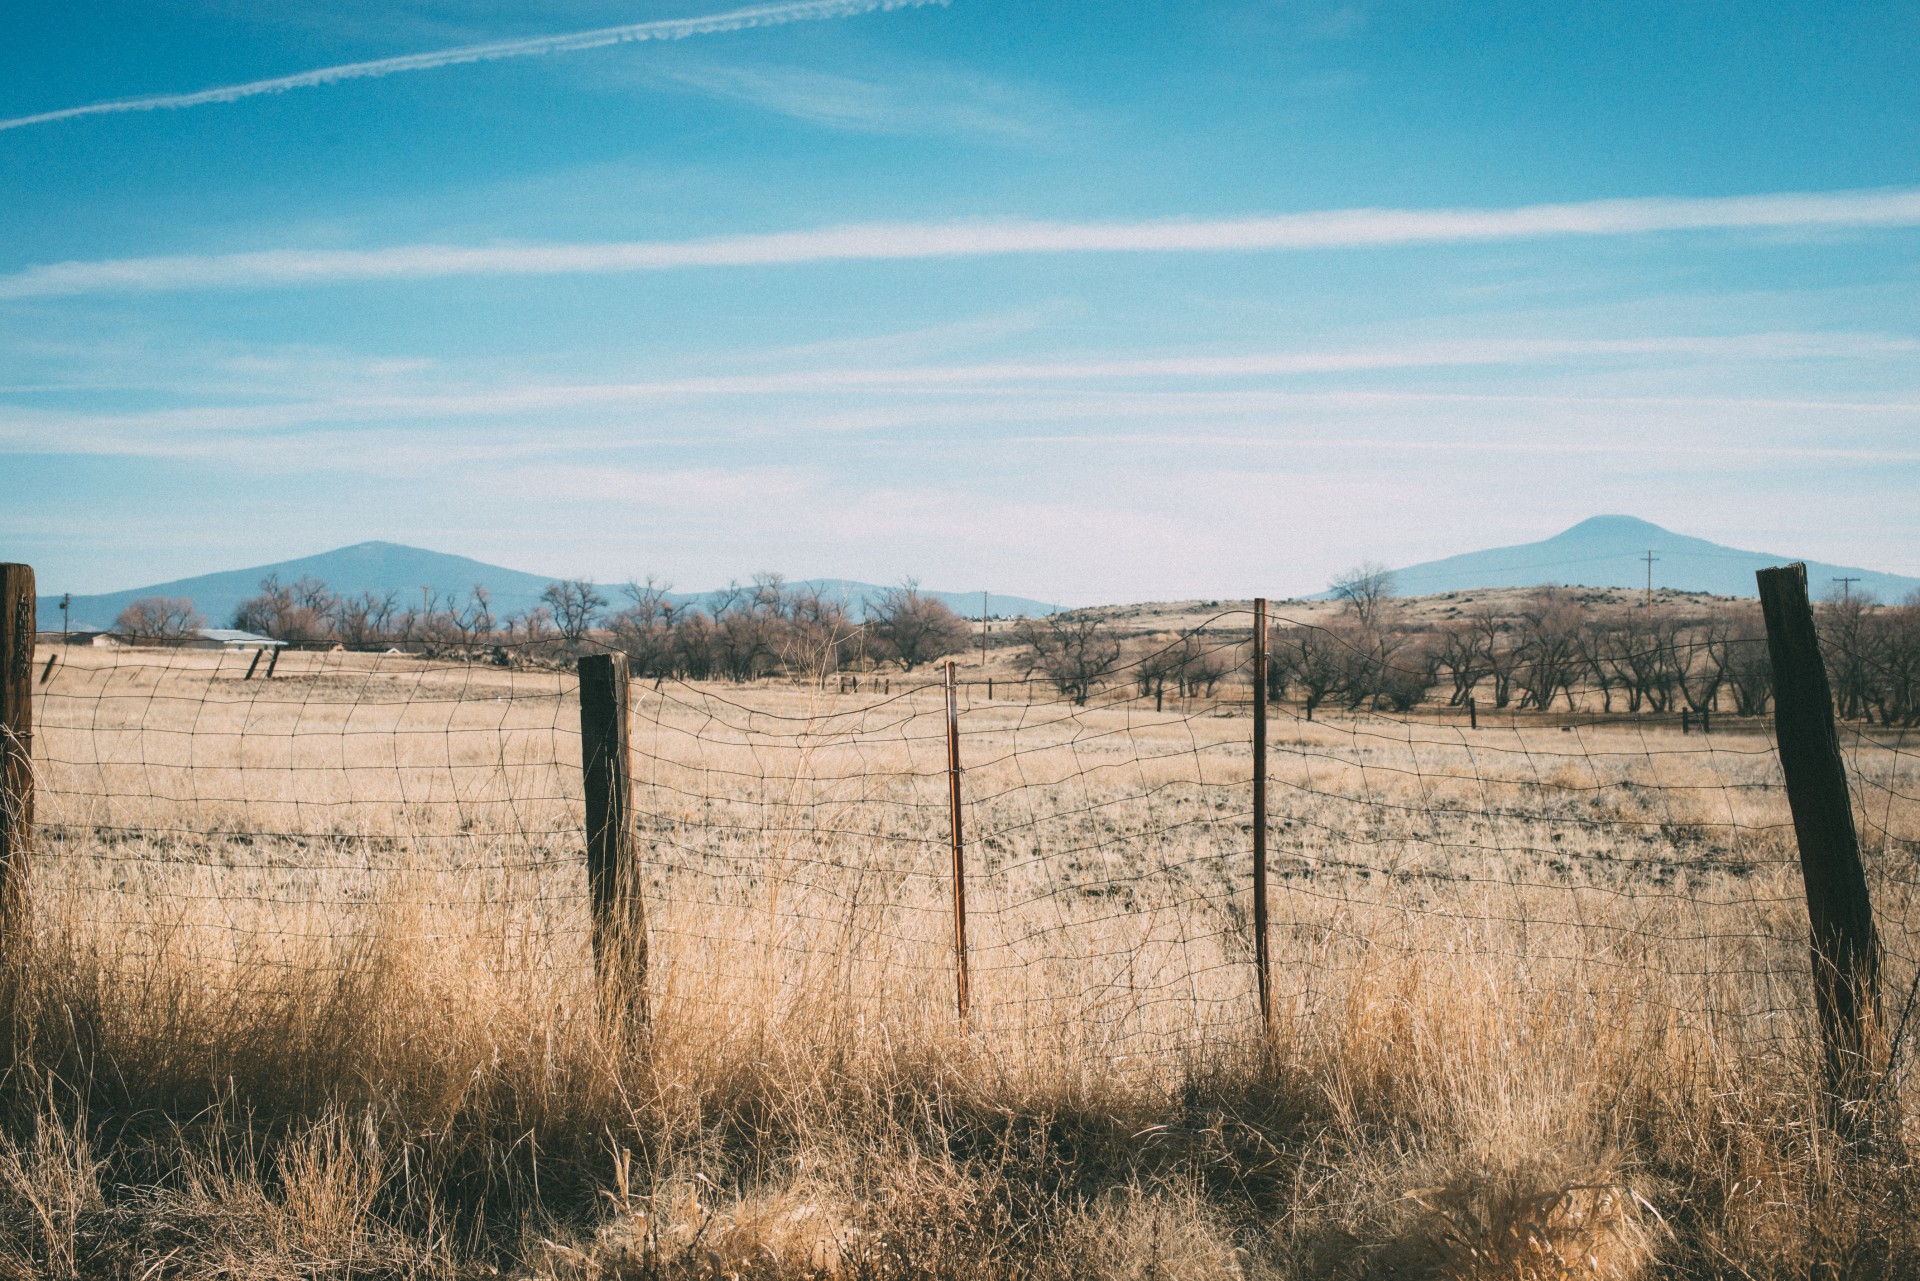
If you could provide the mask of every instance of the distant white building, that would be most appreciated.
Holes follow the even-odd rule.
[[[52,630],[40,630],[35,638],[38,645],[45,646],[60,644],[106,646],[118,643],[109,629],[85,624],[75,624],[64,631]]]
[[[251,650],[280,648],[285,646],[286,642],[243,630],[218,628],[196,628],[191,638],[183,643],[189,648],[229,650]]]

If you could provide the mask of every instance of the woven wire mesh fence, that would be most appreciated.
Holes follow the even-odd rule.
[[[579,734],[573,678],[560,672],[429,661],[398,653],[290,652],[276,656],[185,648],[75,647],[62,651],[38,687],[36,700],[37,826],[30,894],[36,918],[133,973],[163,961],[184,965],[199,983],[234,992],[269,991],[346,969],[371,945],[470,946],[481,921],[491,926],[491,942],[526,961],[571,964],[583,953],[587,924],[581,848]]]
[[[982,1038],[1148,1064],[1261,1039],[1253,906],[1252,614],[1231,609],[1175,635],[1136,638],[1092,683],[941,672],[822,673],[749,682],[635,680],[628,730],[653,1002],[658,1011],[719,1010],[730,1019],[955,1017],[957,950],[952,753],[958,757],[970,1029]],[[350,970],[369,950],[583,983],[591,973],[577,679],[567,670],[389,654],[287,652],[268,680],[249,656],[191,649],[71,648],[38,689],[39,833],[31,894],[41,924],[111,954],[130,975],[164,958],[220,990],[261,991]],[[1360,686],[1306,704],[1299,680],[1277,664],[1268,719],[1268,851],[1273,1032],[1284,1038],[1351,1024],[1354,1007],[1421,987],[1486,986],[1560,1024],[1707,1027],[1725,1052],[1806,1055],[1812,1042],[1806,907],[1778,759],[1761,718],[1607,714],[1584,688],[1526,710],[1396,700]],[[1888,968],[1889,1018],[1907,1035],[1920,922],[1920,762],[1904,731],[1848,724],[1842,735]],[[1351,648],[1350,636],[1276,617],[1275,646],[1306,633]]]

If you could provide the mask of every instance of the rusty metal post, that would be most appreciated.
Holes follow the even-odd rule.
[[[1267,797],[1267,717],[1268,667],[1267,652],[1268,602],[1264,597],[1254,599],[1253,658],[1253,731],[1252,735],[1253,811],[1253,925],[1260,1013],[1264,1029],[1271,1034],[1274,1016],[1270,972],[1267,855],[1268,828]]]
[[[14,930],[24,924],[19,915],[24,906],[34,819],[33,730],[33,673],[36,632],[35,575],[30,565],[8,563],[0,565],[0,958],[5,958]]]
[[[959,722],[955,663],[949,659],[945,666],[945,692],[946,702],[954,931],[957,1012],[963,1023],[968,1019],[970,1001],[968,963],[966,896],[962,815],[961,770],[959,747]]]

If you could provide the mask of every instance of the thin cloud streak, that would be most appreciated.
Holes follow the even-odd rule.
[[[538,383],[397,394],[351,395],[259,405],[202,405],[96,416],[93,421],[168,430],[178,426],[201,432],[285,430],[316,422],[491,417],[568,410],[616,410],[650,404],[774,396],[935,395],[963,391],[986,397],[1046,395],[1042,389],[1057,385],[1085,403],[1089,385],[1143,380],[1214,381],[1467,368],[1543,368],[1591,360],[1658,358],[1746,362],[1911,357],[1920,353],[1920,340],[1868,333],[1758,333],[1726,336],[1653,336],[1619,339],[1479,339],[1307,352],[824,369],[786,373],[721,375],[612,383]],[[1913,413],[1920,407],[1909,401],[1800,401],[1780,398],[1561,395],[1527,396],[1352,389],[1304,393],[1254,393],[1246,407],[1260,411],[1278,404],[1506,402],[1712,405],[1875,414]],[[1229,407],[1249,394],[1167,389],[1126,392],[1139,402]],[[0,423],[50,411],[0,411]],[[1113,400],[1098,401],[1110,413]]]
[[[1118,222],[1000,221],[865,224],[803,231],[736,235],[693,240],[471,247],[423,244],[368,250],[269,250],[217,255],[180,255],[46,264],[0,277],[0,301],[108,292],[249,288],[479,276],[567,275],[822,263],[1075,253],[1280,252],[1715,230],[1802,230],[1920,226],[1920,188],[1728,197],[1623,199],[1498,209],[1406,210],[1363,208],[1235,219]]]
[[[801,0],[795,3],[761,5],[703,17],[637,23],[566,34],[478,44],[328,67],[288,75],[179,94],[158,94],[106,101],[0,120],[0,132],[93,115],[179,109],[237,101],[244,98],[342,82],[464,64],[587,50],[623,43],[672,40],[941,3],[948,0]]]

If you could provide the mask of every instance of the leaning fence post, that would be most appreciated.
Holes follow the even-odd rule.
[[[1273,1005],[1270,981],[1267,860],[1267,599],[1255,598],[1254,607],[1252,690],[1253,698],[1252,766],[1253,778],[1253,922],[1259,1005],[1263,1029],[1270,1033],[1273,1025]]]
[[[1851,1130],[1867,1119],[1857,1114],[1876,1086],[1881,1064],[1879,979],[1881,957],[1838,739],[1828,678],[1818,643],[1803,563],[1757,571],[1772,668],[1777,745],[1798,844],[1810,922],[1816,1011],[1823,1038],[1830,1118]],[[1856,1105],[1850,1117],[1844,1105]]]
[[[645,988],[648,948],[636,837],[633,826],[628,729],[629,691],[627,655],[619,653],[583,656],[578,662],[583,776],[585,800],[587,867],[592,915],[591,940],[604,1011],[625,1010],[638,1022],[646,1018]]]
[[[32,769],[33,673],[36,624],[35,578],[32,568],[26,564],[0,563],[0,961],[5,959],[25,896],[30,843],[33,834],[34,782]]]
[[[957,1010],[962,1023],[968,1018],[970,996],[968,970],[967,921],[961,802],[961,768],[959,752],[959,726],[955,663],[949,659],[945,666],[948,762]]]

